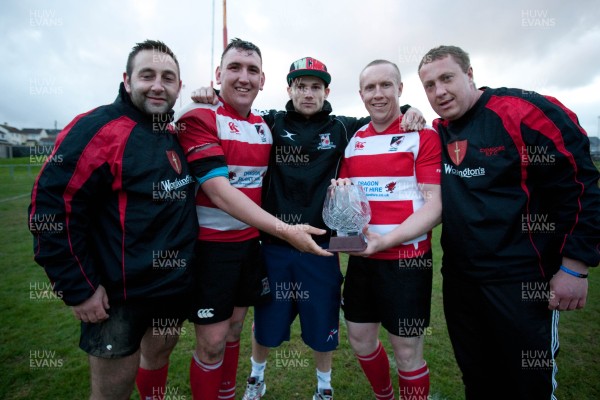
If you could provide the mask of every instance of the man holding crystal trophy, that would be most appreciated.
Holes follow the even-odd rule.
[[[431,231],[441,221],[441,194],[440,187],[441,145],[437,133],[430,128],[414,131],[406,131],[401,128],[402,117],[398,106],[403,86],[399,69],[394,63],[384,60],[375,60],[366,66],[360,74],[360,94],[372,121],[358,130],[346,148],[338,180],[332,180],[324,205],[323,216],[325,223],[338,234],[331,239],[329,251],[342,251],[350,254],[343,293],[342,306],[347,324],[349,341],[377,399],[394,399],[387,354],[378,338],[380,324],[387,330],[396,361],[401,398],[427,398],[429,391],[429,371],[423,356],[423,337],[429,332],[432,274]]]

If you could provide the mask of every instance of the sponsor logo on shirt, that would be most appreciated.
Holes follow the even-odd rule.
[[[485,176],[486,172],[484,167],[474,168],[466,168],[459,170],[453,166],[446,163],[444,163],[444,173],[451,175],[456,175],[462,178],[469,178],[481,176]]]
[[[391,182],[386,185],[385,186],[386,191],[389,193],[393,193],[396,187],[397,183],[394,181],[392,182]]]
[[[284,129],[285,134],[280,136],[282,137],[280,138],[287,138],[293,141],[295,141],[295,139],[293,139],[293,136],[297,135],[297,134],[290,132]]]
[[[254,185],[258,185],[259,186],[264,176],[264,172],[260,170],[247,170],[242,173],[234,173],[230,172],[229,175],[230,182],[233,186],[238,187],[250,187]]]
[[[337,146],[336,145],[332,143],[330,137],[330,133],[319,134],[320,138],[320,143],[317,149],[322,150],[335,148]]]
[[[363,190],[369,199],[376,197],[389,197],[384,191],[385,186],[376,180],[357,180],[357,185],[363,186]]]
[[[335,340],[336,336],[337,338],[338,330],[334,328],[332,329],[330,329],[329,334],[327,340],[327,342]]]
[[[355,143],[354,150],[363,150],[365,147],[365,143],[367,142],[361,141],[356,141]]]
[[[239,128],[237,126],[234,122],[229,122],[228,124],[230,131],[230,133],[235,133],[239,134],[240,132]]]
[[[181,179],[176,179],[172,181],[167,179],[159,182],[159,185],[155,188],[159,190],[172,191],[178,189],[189,184],[193,182],[193,179],[191,175],[188,175]]]
[[[199,309],[197,312],[197,316],[202,319],[205,318],[210,318],[214,317],[214,312],[213,314],[214,308],[209,308],[207,309]]]
[[[191,175],[188,175],[181,179],[170,180],[168,179],[152,184],[152,200],[164,201],[183,200],[187,199],[188,191],[186,190],[177,190],[194,182]]]

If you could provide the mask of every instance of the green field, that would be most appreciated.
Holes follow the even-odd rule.
[[[30,159],[0,160],[0,220],[2,225],[0,241],[0,339],[0,399],[83,399],[88,397],[89,381],[86,356],[78,347],[79,325],[68,308],[47,290],[48,281],[42,269],[33,262],[31,236],[27,229],[27,209],[31,187],[39,166],[29,164]],[[600,275],[594,270],[590,277],[590,292],[586,309],[575,312],[562,312],[560,320],[560,336],[561,350],[558,359],[558,383],[557,398],[563,400],[585,400],[600,399],[600,366]],[[439,229],[435,229],[434,244],[435,268],[433,292],[431,334],[426,337],[425,354],[431,373],[431,399],[463,399],[461,382],[448,339],[441,304]],[[296,322],[292,341],[271,352],[266,377],[268,389],[265,399],[310,399],[316,383],[311,352],[302,344]],[[372,399],[370,388],[347,342],[344,323],[340,325],[341,343],[334,356],[333,381],[337,400]],[[190,400],[188,373],[190,358],[194,345],[193,328],[188,323],[171,359],[167,399]],[[249,371],[251,314],[247,319],[242,342],[238,378],[238,399]],[[382,341],[389,351],[387,341],[382,334]],[[131,399],[139,398],[135,393]]]

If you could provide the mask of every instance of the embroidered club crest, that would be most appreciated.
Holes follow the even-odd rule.
[[[253,126],[255,126],[256,130],[260,137],[262,142],[264,143],[267,141],[263,125],[257,124]]]
[[[320,139],[320,143],[318,147],[319,150],[324,149],[328,149],[335,148],[335,146],[331,141],[330,137],[330,133],[325,133],[323,134],[319,134]]]
[[[261,296],[265,295],[270,293],[270,286],[268,280],[268,278],[263,278],[261,282],[262,282],[262,289]]]
[[[397,151],[399,146],[403,141],[404,140],[404,136],[393,136],[390,142],[389,152],[390,151]]]
[[[177,173],[177,174],[181,174],[182,169],[182,165],[180,159],[178,155],[175,151],[171,150],[167,150],[166,152],[167,158],[168,159],[170,164]]]
[[[462,141],[457,141],[447,144],[447,149],[449,157],[453,163],[457,166],[461,164],[465,157],[467,151],[468,145],[468,140],[460,140]]]

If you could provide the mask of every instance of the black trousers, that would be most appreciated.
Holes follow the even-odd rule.
[[[468,281],[446,274],[443,281],[443,303],[449,334],[457,362],[462,374],[465,387],[465,399],[470,400],[517,399],[526,400],[549,400],[554,398],[556,365],[555,358],[558,352],[558,311],[548,310],[549,287],[547,282],[534,282],[528,281],[497,284],[482,284]]]

